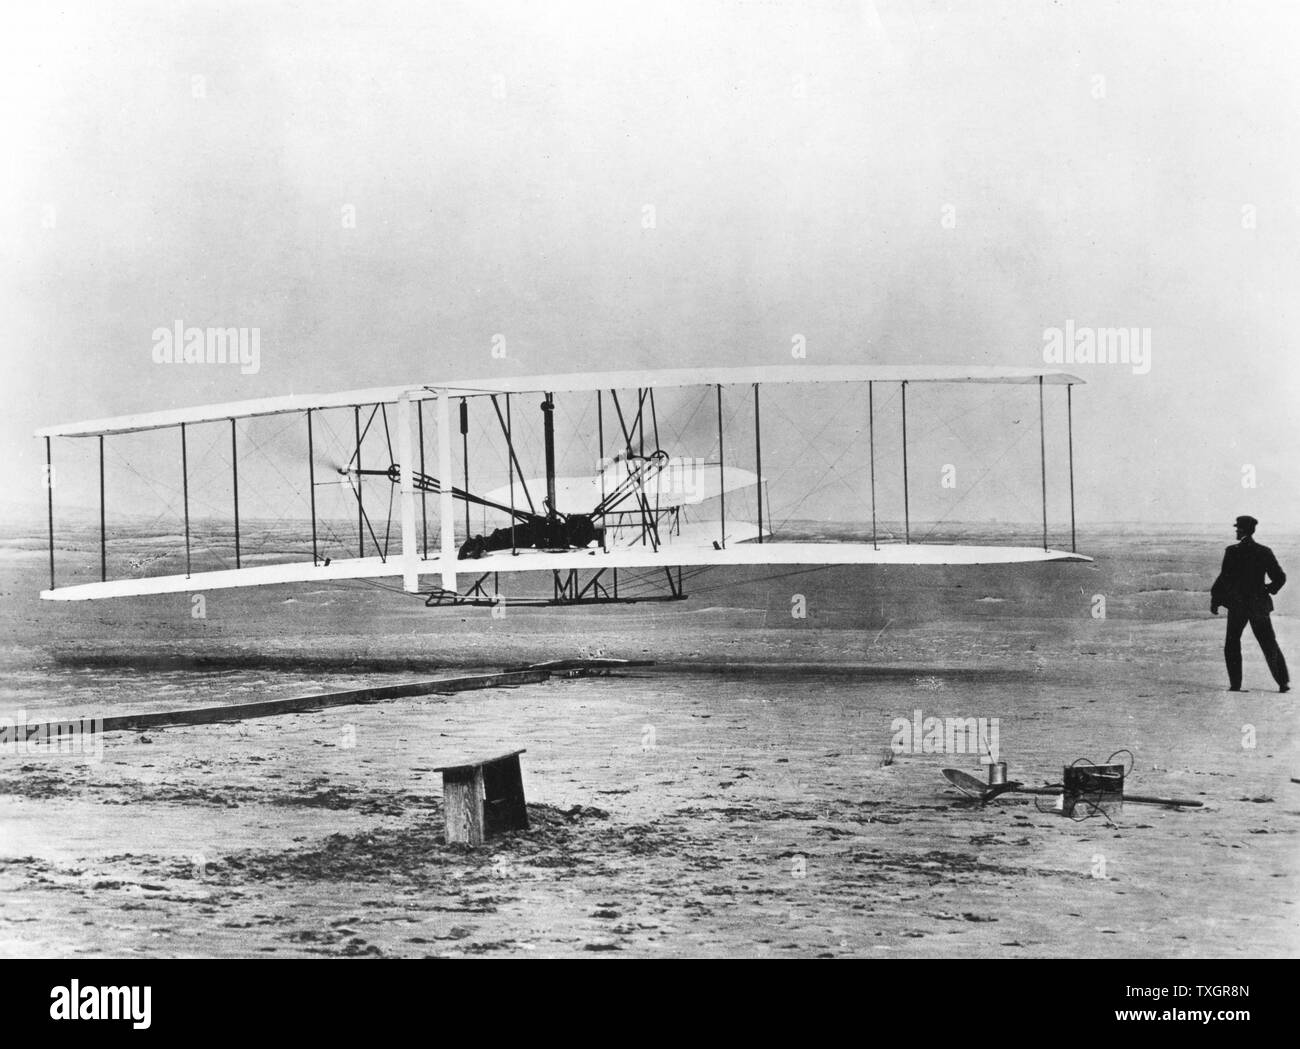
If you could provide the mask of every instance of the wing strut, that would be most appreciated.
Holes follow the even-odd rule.
[[[239,496],[237,458],[236,427],[236,420],[231,418],[232,473],[235,552],[236,569],[242,567],[241,561],[239,510]]]
[[[45,482],[47,490],[48,522],[49,552],[50,580],[50,589],[55,590],[54,522],[53,509],[53,496],[54,478],[51,454],[51,437],[45,436],[46,460]]]
[[[354,431],[356,442],[355,457],[357,474],[356,483],[356,490],[358,505],[358,521],[359,557],[364,558],[364,512],[362,498],[362,489],[363,477],[361,473],[362,465],[361,453],[362,449],[361,445],[362,437],[359,420],[359,406],[354,406]]]
[[[308,408],[306,413],[307,417],[309,469],[309,481],[312,535],[313,561],[314,565],[319,565],[319,560],[316,515],[316,504],[314,470],[314,446],[312,420],[312,409]]]
[[[454,499],[451,483],[440,486],[439,516],[440,520],[440,555],[442,567],[442,586],[444,590],[453,592],[457,590],[455,565],[457,553],[454,532]],[[451,479],[451,451],[449,397],[446,390],[436,390],[436,417],[439,476]]]
[[[104,448],[104,437],[101,433],[99,437],[99,471],[101,540],[100,544],[101,560],[101,581],[107,581],[106,570],[106,526]]]
[[[502,425],[505,432],[509,454],[508,464],[509,468],[509,475],[511,539],[511,548],[512,556],[518,556],[517,543],[517,533],[514,526],[517,522],[514,503],[514,480],[516,464],[512,440],[512,422],[510,394],[506,394],[506,412],[505,419]],[[500,411],[497,404],[495,395],[492,395],[492,402],[500,420]],[[525,495],[527,490],[525,485]],[[531,509],[531,499],[529,499]]]
[[[182,455],[183,492],[186,557],[186,577],[190,577],[191,571],[190,526],[188,491],[188,476],[186,430],[186,424],[181,422],[180,427]]]
[[[726,507],[725,490],[725,457],[722,410],[722,385],[717,383],[716,388],[719,443],[720,512],[720,549],[725,549]]]
[[[754,394],[755,426],[756,472],[760,487],[757,493],[758,521],[758,543],[763,544],[763,494],[761,489],[762,481],[762,464],[761,451],[759,383],[753,385]]]
[[[419,551],[416,540],[415,527],[415,489],[411,470],[403,467],[400,471],[400,515],[403,573],[403,589],[408,593],[417,593],[419,589]],[[411,396],[405,392],[397,402],[398,450],[402,463],[413,462]]]
[[[459,408],[459,428],[462,439],[464,477],[464,490],[469,493],[470,489],[468,451],[468,434],[469,430],[467,398],[461,397]],[[465,505],[466,537],[472,536],[470,503],[466,500]],[[405,457],[402,461],[410,461]]]
[[[910,520],[908,482],[907,433],[906,410],[906,395],[907,381],[905,380],[901,383],[902,425],[902,448],[905,524],[905,543],[910,544]]]
[[[603,422],[603,390],[597,389],[598,440],[598,460],[599,464],[598,471],[600,477],[601,495],[601,505],[604,505],[606,496],[605,481],[606,460],[605,456]],[[602,528],[601,533],[601,541],[602,551],[608,552],[606,536],[606,529]]]
[[[1074,469],[1072,431],[1072,384],[1067,384],[1067,425],[1069,468],[1070,508],[1071,516],[1071,552],[1077,552],[1075,518],[1074,479]]]
[[[554,434],[554,402],[550,393],[544,393],[544,400],[541,405],[543,415],[544,451],[547,495],[545,503],[546,517],[548,522],[554,519],[557,512],[556,501],[556,476]]]
[[[422,475],[426,474],[425,463],[425,447],[422,410],[423,400],[421,399],[416,401],[418,436],[420,448],[420,471]],[[421,487],[422,544],[423,556],[426,561],[428,558],[427,503],[426,491]]]
[[[876,495],[875,476],[874,435],[874,385],[873,381],[868,381],[870,470],[871,505],[872,509],[872,537],[873,549],[879,549],[877,535]]]
[[[1041,375],[1038,381],[1038,394],[1040,425],[1040,454],[1042,497],[1043,544],[1044,551],[1048,550],[1047,494],[1045,439],[1044,404],[1043,383]]]

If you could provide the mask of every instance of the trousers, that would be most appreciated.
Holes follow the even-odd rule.
[[[1242,681],[1242,664],[1241,637],[1248,622],[1261,648],[1269,669],[1278,686],[1289,684],[1289,675],[1285,660],[1277,642],[1269,614],[1265,612],[1250,612],[1239,609],[1228,609],[1227,630],[1224,648],[1225,660],[1231,688],[1240,688]]]

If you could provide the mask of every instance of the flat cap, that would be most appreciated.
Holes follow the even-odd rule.
[[[1243,528],[1252,529],[1256,528],[1259,522],[1254,517],[1246,515],[1237,516],[1234,523],[1236,527]]]

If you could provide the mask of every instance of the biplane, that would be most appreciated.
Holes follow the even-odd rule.
[[[1091,560],[1075,550],[1072,388],[1083,381],[1068,373],[1004,367],[792,366],[593,373],[418,384],[317,395],[293,395],[81,422],[36,431],[45,443],[47,475],[52,478],[54,440],[98,442],[99,579],[57,586],[54,485],[48,485],[50,585],[42,599],[71,601],[311,582],[369,580],[421,598],[432,608],[519,602],[547,605],[608,604],[685,598],[682,571],[730,566],[985,565]],[[907,390],[918,384],[1006,384],[1037,387],[1042,503],[1041,546],[913,542],[908,501]],[[854,476],[870,490],[871,540],[833,542],[784,539],[772,522],[770,482],[763,470],[763,407],[770,392],[804,384],[834,384],[852,392],[871,451]],[[134,572],[109,574],[105,448],[145,432],[167,442],[151,454],[148,474],[179,479],[184,556],[133,561]],[[299,548],[272,557],[252,551],[241,529],[241,425],[277,416],[299,450],[274,466],[280,478],[293,474],[308,491]],[[194,440],[203,431],[223,436],[228,427],[233,556],[216,566],[195,563]],[[876,397],[883,386],[901,395],[903,534],[878,535],[876,524]],[[1069,434],[1070,550],[1049,546],[1044,389],[1065,386]],[[658,404],[670,391],[693,390],[709,424],[709,457],[669,445]],[[556,404],[583,402],[596,420],[576,434],[595,469],[560,475],[556,447]],[[324,528],[319,504],[326,496],[347,501],[356,529]],[[534,573],[550,587],[532,599],[506,595],[500,581],[520,573]],[[742,443],[724,428],[724,399],[745,401],[746,425]],[[504,471],[471,470],[471,450],[476,461],[490,450]],[[729,441],[747,452],[744,466],[727,459]],[[322,427],[329,430],[334,459],[322,460]]]

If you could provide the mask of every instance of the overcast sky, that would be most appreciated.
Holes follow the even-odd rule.
[[[37,503],[43,450],[31,430],[58,422],[217,401],[417,381],[614,368],[791,363],[792,338],[804,336],[808,362],[1042,365],[1047,328],[1149,328],[1150,366],[1077,364],[1075,435],[1080,519],[1226,522],[1248,511],[1275,529],[1300,527],[1297,293],[1300,283],[1298,18],[1290,4],[705,2],[661,3],[166,3],[28,5],[0,35],[3,120],[3,476],[6,503]],[[154,330],[184,325],[260,328],[260,370],[154,363]],[[491,356],[495,335],[505,336],[505,360]]]

